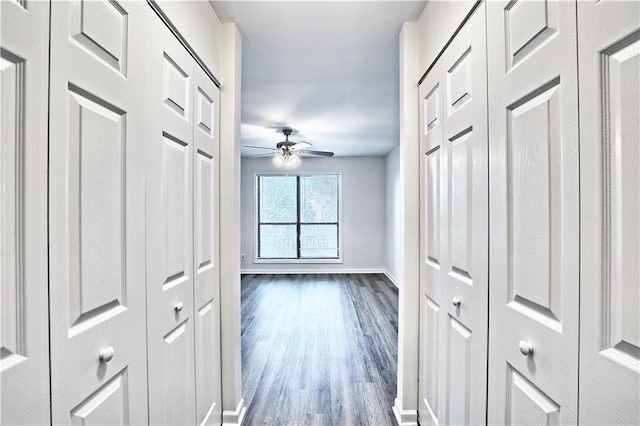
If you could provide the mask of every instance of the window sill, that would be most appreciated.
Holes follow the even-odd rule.
[[[259,258],[254,260],[254,264],[342,264],[343,262],[342,258],[332,259],[271,259]]]

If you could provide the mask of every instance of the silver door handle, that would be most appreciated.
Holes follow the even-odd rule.
[[[522,339],[519,343],[519,349],[521,353],[525,356],[528,356],[533,354],[534,350],[533,345],[528,342]]]
[[[110,361],[114,356],[114,350],[112,346],[105,348],[100,352],[99,357],[100,361],[106,363]]]
[[[179,301],[175,304],[174,308],[176,312],[180,312],[182,311],[184,306],[183,303],[184,302]]]
[[[453,297],[452,300],[452,305],[455,307],[459,307],[461,304],[461,299],[457,297]]]

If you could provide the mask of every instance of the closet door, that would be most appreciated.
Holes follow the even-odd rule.
[[[196,399],[197,423],[201,425],[206,424],[221,424],[221,390],[219,284],[219,230],[218,223],[219,199],[218,195],[219,121],[219,90],[199,66],[195,65],[193,69],[194,83],[194,100],[193,141],[195,152],[194,193],[194,257],[194,295],[195,307]]]
[[[444,292],[444,277],[440,270],[444,252],[441,242],[446,240],[446,223],[440,210],[447,207],[444,195],[442,158],[443,152],[444,95],[446,88],[442,80],[442,62],[437,62],[420,86],[420,224],[420,302],[419,387],[419,420],[421,425],[437,425],[440,419],[439,388],[444,375],[440,368],[443,363],[441,351],[443,344],[440,331],[444,313],[442,299]]]
[[[485,20],[484,5],[480,5],[452,42],[421,85],[422,132],[421,137],[421,159],[422,277],[421,317],[420,404],[419,411],[421,422],[438,424],[482,424],[486,419],[487,342],[488,320],[488,168]]]
[[[488,192],[487,101],[485,13],[484,4],[478,8],[441,57],[443,68],[444,138],[442,142],[443,203],[440,210],[444,220],[443,259],[441,263],[443,315],[443,376],[441,392],[443,397],[441,409],[443,424],[483,424],[486,418],[487,344],[488,320]]]
[[[48,273],[47,258],[47,148],[49,2],[1,1],[0,6],[0,99],[1,105],[0,128],[0,317],[0,382],[2,387],[0,411],[0,424],[44,424],[50,422],[49,397]]]
[[[640,112],[640,2],[608,1],[578,1],[578,40],[580,83],[580,130],[581,208],[581,242],[580,403],[579,421],[584,424],[640,424],[640,145],[638,119]]]
[[[193,258],[193,114],[193,60],[179,42],[160,20],[153,16],[149,25],[150,33],[155,40],[148,63],[148,74],[150,87],[149,110],[152,115],[147,135],[147,189],[146,193],[147,223],[147,297],[149,369],[149,415],[151,424],[195,424],[194,334],[195,330]]]
[[[489,424],[571,424],[577,421],[578,329],[578,254],[579,249],[577,75],[575,2],[565,1],[519,1],[487,2],[490,151],[490,275],[491,289],[489,411]]]
[[[145,5],[137,2],[109,1],[56,1],[51,3],[51,34],[49,196],[49,250],[51,314],[51,379],[53,423],[132,424],[147,423],[146,395],[147,391],[144,243],[144,144],[147,137],[145,118]]]

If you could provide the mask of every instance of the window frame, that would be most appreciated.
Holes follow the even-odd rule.
[[[286,173],[264,172],[254,173],[254,218],[253,222],[254,226],[254,263],[262,263],[285,264],[291,263],[298,264],[302,264],[306,263],[310,264],[343,263],[343,254],[342,225],[343,221],[342,214],[342,173],[338,172],[304,172]],[[286,176],[296,177],[296,206],[297,214],[296,222],[278,223],[274,225],[292,225],[296,226],[296,237],[298,241],[296,246],[297,258],[271,258],[259,257],[260,249],[260,225],[270,224],[268,222],[260,223],[260,200],[259,181],[260,177],[268,177],[274,175],[275,177]],[[312,177],[315,176],[336,176],[338,185],[337,204],[337,222],[301,222],[300,201],[300,177]],[[300,240],[301,226],[306,224],[311,225],[336,225],[337,231],[338,256],[329,258],[320,258],[300,257]]]

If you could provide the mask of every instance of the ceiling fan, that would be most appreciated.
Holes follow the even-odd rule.
[[[268,148],[259,146],[243,145],[247,148],[264,149],[272,151],[272,152],[265,154],[257,155],[249,158],[265,157],[268,156],[274,156],[274,164],[277,166],[287,168],[292,168],[297,167],[300,163],[300,154],[304,155],[326,157],[330,157],[334,156],[334,152],[311,150],[306,148],[311,147],[311,143],[302,141],[298,142],[289,141],[289,137],[294,130],[288,127],[282,128],[282,132],[285,136],[285,140],[277,143],[275,148]]]

